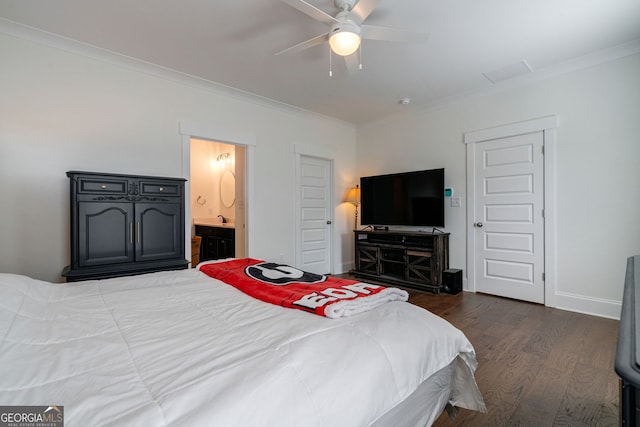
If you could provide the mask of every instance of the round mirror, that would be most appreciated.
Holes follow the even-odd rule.
[[[223,206],[227,208],[232,207],[235,201],[235,175],[230,170],[225,170],[222,175],[220,182],[220,196]]]

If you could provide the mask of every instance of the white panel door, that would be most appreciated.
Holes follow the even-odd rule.
[[[476,199],[474,224],[476,235],[475,261],[476,271],[476,291],[538,303],[544,303],[544,227],[543,212],[544,196],[543,131],[521,135],[478,143],[475,152],[475,177]]]
[[[302,270],[318,274],[327,274],[331,272],[331,214],[332,210],[331,203],[331,161],[313,157],[301,156],[299,170],[300,218],[298,268]]]

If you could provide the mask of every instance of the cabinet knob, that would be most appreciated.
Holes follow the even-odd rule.
[[[332,222],[331,220],[327,220],[326,223],[327,224],[329,225],[333,223]]]
[[[481,222],[477,222],[473,225],[478,228],[482,228],[484,224]]]
[[[107,189],[107,185],[103,184],[101,185],[101,189]]]
[[[164,190],[163,186],[162,188],[161,186],[159,189],[160,192],[163,192]]]

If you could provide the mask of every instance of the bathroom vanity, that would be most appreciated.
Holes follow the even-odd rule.
[[[223,223],[214,223],[214,221],[200,220],[195,221],[195,235],[202,237],[201,251],[200,256],[200,261],[203,261],[235,257],[235,228],[233,224]]]

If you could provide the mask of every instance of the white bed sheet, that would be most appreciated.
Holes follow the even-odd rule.
[[[484,404],[473,377],[476,364],[473,347],[461,332],[441,318],[409,303],[393,302],[366,313],[347,318],[331,319],[258,301],[194,269],[96,281],[54,284],[12,274],[0,274],[0,405],[64,405],[65,425],[228,426],[368,426],[413,393],[426,378],[458,359],[453,399],[458,406],[484,411]]]

